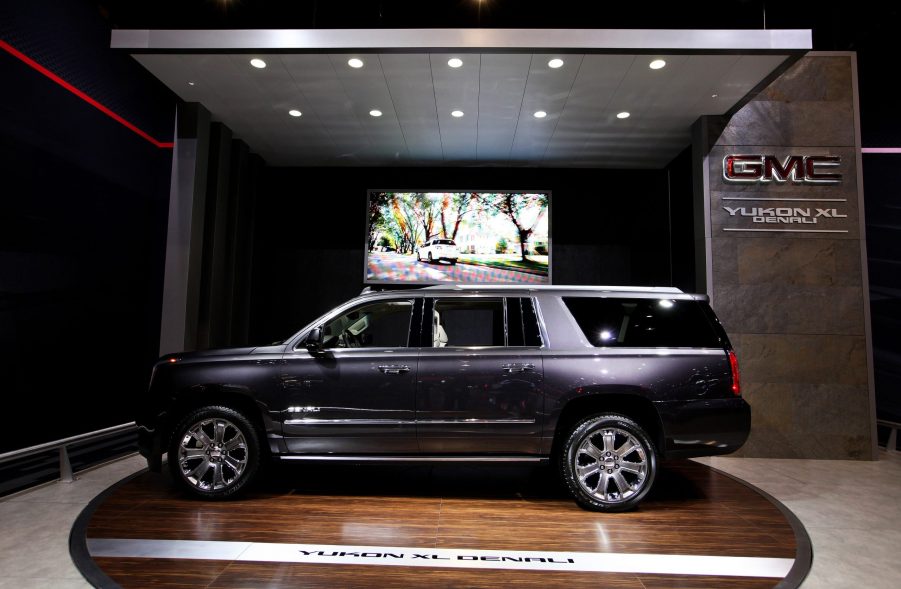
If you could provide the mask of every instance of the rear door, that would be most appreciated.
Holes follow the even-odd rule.
[[[423,319],[423,337],[416,391],[416,421],[421,452],[432,454],[534,454],[538,452],[541,427],[539,412],[543,405],[541,341],[532,298],[504,297],[450,297],[426,298]]]

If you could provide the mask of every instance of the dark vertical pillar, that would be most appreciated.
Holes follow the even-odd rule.
[[[230,255],[233,262],[231,307],[229,312],[232,318],[230,337],[233,342],[244,344],[249,343],[249,313],[250,315],[255,209],[258,186],[261,179],[262,160],[257,156],[250,153],[246,143],[236,142],[233,160],[233,168],[235,176],[232,198],[232,212],[230,219],[231,250]]]
[[[252,252],[253,212],[262,160],[251,153],[244,142],[233,138],[232,130],[220,123],[211,123],[209,112],[200,104],[187,104],[179,107],[178,134],[173,159],[161,343],[161,353],[242,345],[247,344]]]
[[[229,246],[230,236],[228,231],[232,178],[232,132],[220,123],[212,123],[210,133],[210,147],[206,201],[206,221],[204,240],[204,261],[202,275],[202,293],[198,323],[198,348],[224,347],[229,345],[229,329],[230,317],[228,313],[231,298]]]
[[[196,328],[200,314],[202,285],[203,246],[209,139],[210,113],[200,104],[181,104],[178,109],[171,178],[169,211],[160,343],[160,354],[196,349],[198,344]]]

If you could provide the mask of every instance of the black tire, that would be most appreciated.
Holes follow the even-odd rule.
[[[592,511],[617,512],[632,509],[646,496],[653,484],[657,468],[656,451],[653,443],[643,428],[630,418],[617,414],[601,414],[588,417],[577,423],[571,430],[560,450],[558,461],[562,479],[579,506]]]
[[[432,253],[430,251],[428,254],[428,263],[431,264],[434,262],[433,259]]]
[[[454,266],[457,264],[457,261],[455,260],[451,260],[450,263],[453,267]]]
[[[240,412],[226,406],[206,406],[194,410],[182,418],[173,430],[168,451],[168,461],[173,478],[179,486],[193,496],[211,500],[225,499],[237,496],[249,486],[260,470],[262,457],[258,431],[246,416]]]

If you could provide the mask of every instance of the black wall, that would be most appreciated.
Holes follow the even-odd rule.
[[[265,343],[286,337],[323,312],[361,292],[363,281],[367,189],[453,190],[549,190],[553,192],[551,213],[552,277],[554,284],[671,285],[667,172],[663,170],[515,169],[499,168],[268,168],[257,201],[253,268],[254,286],[251,310],[251,343]],[[683,207],[692,206],[689,193]]]
[[[0,452],[132,420],[133,399],[144,391],[158,346],[171,150],[157,147],[5,52],[0,50],[0,163],[3,179],[0,195],[0,389],[4,395],[0,421]],[[6,7],[0,21],[0,37],[159,140],[172,141],[175,98],[129,56],[109,51],[109,29],[92,2],[32,0]]]
[[[866,154],[863,159],[866,224],[875,374],[877,411],[879,418],[895,421],[901,420],[901,346],[898,341],[901,330],[901,202],[898,197],[900,184],[896,178],[901,155],[895,154]]]
[[[695,245],[693,199],[693,181],[691,165],[691,147],[687,147],[665,167],[669,197],[668,199],[670,214],[670,255],[672,271],[672,285],[688,292],[696,290]]]

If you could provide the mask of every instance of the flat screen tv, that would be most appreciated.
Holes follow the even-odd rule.
[[[365,282],[369,284],[508,283],[515,284],[551,284],[550,192],[546,191],[409,191],[369,190],[368,195],[368,226],[365,262]]]

